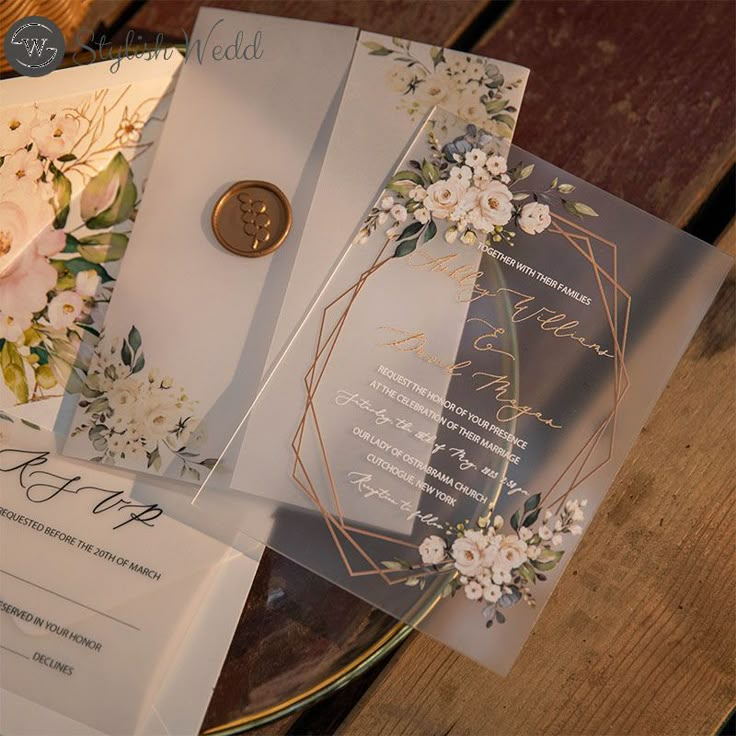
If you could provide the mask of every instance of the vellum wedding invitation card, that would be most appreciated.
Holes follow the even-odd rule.
[[[41,79],[21,78],[0,82],[0,408],[48,429],[59,424],[64,392],[78,391],[115,285],[153,155],[155,142],[165,117],[173,77],[182,57],[172,49],[165,58],[125,61],[114,74],[108,62],[56,71]]]
[[[257,258],[240,257],[221,247],[212,230],[211,213],[219,197],[236,181],[261,180],[277,186],[291,202],[294,232],[299,232],[306,217],[355,44],[356,29],[213,9],[201,9],[193,33],[192,53],[183,66],[116,292],[106,319],[105,336],[93,359],[81,402],[75,415],[64,453],[197,482],[222,450],[258,386],[273,327],[295,252],[291,237],[273,255]],[[251,50],[247,58],[228,58],[214,52],[232,45],[239,36]]]
[[[387,612],[409,622],[492,669],[507,673],[732,261],[700,241],[513,146],[506,161],[493,134],[437,109],[423,126],[368,214],[355,228],[357,235],[264,385],[227,450],[201,489],[196,503],[239,524],[241,529]]]
[[[499,150],[507,150],[528,70],[499,62],[396,39],[362,34],[356,47],[356,29],[213,10],[202,10],[193,37],[223,45],[237,31],[247,39],[258,38],[259,55],[247,62],[213,61],[206,56],[201,65],[190,56],[182,73],[123,272],[106,323],[106,334],[92,366],[65,450],[68,454],[200,483],[219,456],[256,393],[284,329],[293,330],[335,259],[334,244],[344,243],[366,203],[374,197],[384,175],[435,100],[443,99],[492,128]],[[292,203],[293,226],[284,244],[274,253],[258,259],[237,257],[220,246],[210,224],[210,213],[223,190],[240,179],[266,180],[278,186]],[[323,239],[324,223],[329,223],[331,238]],[[191,130],[202,131],[194,141]],[[191,160],[181,158],[185,147]]]
[[[141,484],[133,475],[63,458],[57,454],[57,436],[7,420],[0,422],[0,731],[16,733],[58,732],[124,734],[193,733],[198,729],[258,563],[174,518],[170,512],[193,509],[184,498],[164,488]],[[181,514],[189,524],[193,514]]]
[[[332,271],[367,203],[375,198],[383,185],[386,174],[405,150],[407,144],[435,104],[485,129],[493,139],[495,149],[504,157],[508,153],[529,73],[528,69],[511,63],[362,31],[359,37],[332,135],[298,251],[275,331],[268,361],[271,365],[301,321],[305,312]],[[380,217],[387,220],[392,214],[387,211]]]

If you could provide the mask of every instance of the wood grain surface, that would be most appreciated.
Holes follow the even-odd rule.
[[[182,30],[190,33],[200,6],[213,7],[353,26],[366,30],[432,43],[451,43],[487,4],[486,0],[249,0],[149,0],[128,24],[132,28],[154,34],[160,32],[170,39],[183,38]]]

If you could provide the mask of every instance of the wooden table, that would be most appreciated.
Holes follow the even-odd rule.
[[[329,733],[408,736],[482,734],[714,734],[736,703],[735,626],[736,444],[734,440],[735,277],[732,272],[679,366],[510,675],[502,679],[421,634],[413,634],[388,664],[307,711],[262,729],[260,734]],[[191,26],[200,4],[361,26],[365,29],[454,47],[522,64],[533,70],[514,142],[542,157],[733,254],[736,250],[736,227],[733,222],[736,97],[734,93],[736,6],[733,2],[597,1],[337,0],[150,0],[141,4],[103,2],[108,19],[121,11],[116,28],[161,31],[174,39]]]

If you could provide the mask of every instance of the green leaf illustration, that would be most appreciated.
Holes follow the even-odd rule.
[[[129,343],[134,352],[137,352],[140,348],[142,344],[142,339],[139,330],[134,326],[132,326],[127,337]]]
[[[64,261],[51,261],[51,265],[59,271],[61,276],[68,272],[76,275],[78,273],[83,271],[92,270],[96,271],[104,284],[114,280],[102,265],[90,261],[82,257]]]
[[[416,249],[417,243],[417,238],[413,238],[411,239],[402,241],[397,247],[394,253],[394,257],[403,257],[410,254]]]
[[[596,217],[598,216],[598,213],[591,207],[581,202],[575,202],[574,204],[576,209],[579,214],[587,216]]]
[[[50,170],[53,174],[52,185],[52,197],[50,201],[55,213],[53,224],[54,229],[60,229],[65,226],[69,214],[71,194],[71,184],[68,178],[51,163]]]
[[[422,163],[422,173],[425,179],[430,183],[435,183],[439,178],[439,172],[434,164],[425,160]]]
[[[125,366],[132,367],[132,353],[129,345],[126,339],[122,342],[121,354],[121,358]]]
[[[423,242],[428,242],[434,238],[437,232],[437,227],[434,221],[430,220],[424,233]]]
[[[519,527],[520,520],[521,514],[518,509],[512,516],[510,522],[511,527],[514,531],[518,531]]]
[[[432,47],[430,51],[430,55],[433,62],[435,68],[441,63],[445,62],[444,49],[440,47]]]
[[[371,55],[381,56],[385,56],[389,55],[393,53],[393,51],[376,42],[370,41],[366,41],[362,44],[367,48],[368,48]]]
[[[397,240],[400,241],[407,239],[419,233],[419,232],[423,227],[422,223],[415,221],[405,227],[404,229],[398,237]]]
[[[524,504],[523,508],[525,513],[528,513],[533,510],[537,508],[541,499],[541,494],[537,493],[527,498]]]
[[[8,341],[5,341],[0,352],[0,366],[6,386],[12,391],[19,403],[27,403],[29,396],[29,392],[22,358],[14,344]]]
[[[133,180],[133,174],[127,161],[121,153],[117,153],[103,171],[89,181],[82,193],[80,204],[81,216],[87,226],[92,229],[102,229],[123,222],[129,218],[133,210],[137,196],[137,190]]]
[[[580,217],[587,216],[597,217],[598,213],[592,208],[580,202],[562,200],[563,205],[568,212],[574,216]]]
[[[116,261],[121,259],[125,253],[128,242],[128,235],[121,233],[108,232],[82,238],[78,240],[76,249],[79,254],[88,261],[95,264],[99,264],[111,261]]]
[[[562,193],[570,193],[575,190],[575,186],[574,185],[566,184],[561,184],[558,186],[558,190]]]
[[[499,99],[497,100],[491,100],[485,104],[486,112],[490,115],[500,112],[505,109],[508,104],[508,100]]]
[[[420,175],[413,171],[403,170],[392,176],[388,183],[386,188],[400,194],[404,197],[407,197],[410,191],[416,186],[424,183]]]

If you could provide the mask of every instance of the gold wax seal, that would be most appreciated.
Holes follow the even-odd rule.
[[[220,197],[212,211],[211,223],[214,234],[223,247],[236,254],[247,257],[257,257],[270,254],[282,244],[290,231],[292,220],[292,213],[289,201],[280,189],[271,183],[263,181],[242,181],[233,185]]]

